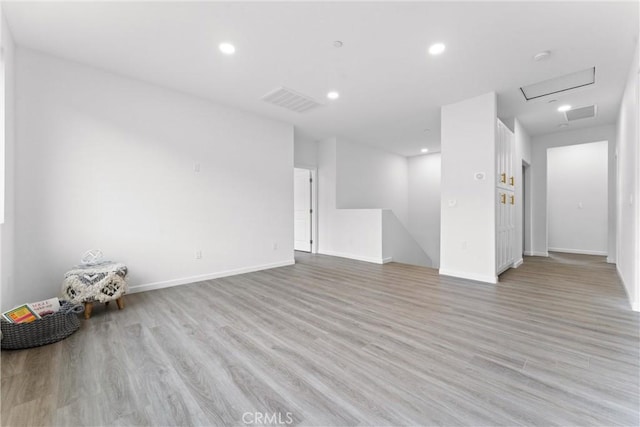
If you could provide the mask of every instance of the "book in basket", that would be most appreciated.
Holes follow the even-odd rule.
[[[23,304],[5,312],[2,315],[6,320],[12,323],[28,323],[41,318],[39,314],[31,308],[29,304]]]
[[[60,309],[60,303],[58,298],[50,298],[50,299],[21,305],[3,313],[2,316],[8,321],[12,323],[28,323],[59,311]]]
[[[41,318],[47,315],[52,314],[60,310],[60,303],[58,298],[54,297],[46,300],[30,303],[28,304]]]

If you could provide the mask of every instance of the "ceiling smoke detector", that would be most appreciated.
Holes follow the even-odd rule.
[[[533,56],[533,59],[536,61],[540,61],[546,59],[550,56],[551,52],[549,51],[541,51]]]

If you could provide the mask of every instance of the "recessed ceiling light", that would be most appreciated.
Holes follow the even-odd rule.
[[[540,61],[546,59],[550,56],[551,52],[549,51],[541,51],[533,56],[533,59],[536,61]]]
[[[566,123],[562,123],[557,126],[561,128],[562,128],[570,126]]]
[[[428,148],[422,148],[421,151],[423,153],[427,153],[429,151]]]
[[[547,102],[549,103],[553,103],[558,101],[556,99],[552,99]]]
[[[337,48],[341,48],[343,46],[343,42],[339,40],[337,40],[333,42],[333,46]]]
[[[338,99],[340,95],[339,94],[337,91],[331,91],[327,93],[327,98],[334,100]]]
[[[226,43],[220,43],[219,46],[219,50],[223,53],[227,55],[230,55],[235,53],[235,49],[234,45],[224,42]]]
[[[559,109],[556,109],[560,112],[565,112],[571,110],[571,105],[563,105],[557,108]]]
[[[431,45],[428,50],[431,55],[438,55],[444,52],[446,47],[445,46],[443,43],[437,43],[432,45]]]
[[[426,133],[431,131],[430,130],[429,128],[428,128],[426,128],[422,131]]]

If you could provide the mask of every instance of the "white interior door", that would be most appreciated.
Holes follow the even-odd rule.
[[[311,235],[312,225],[311,219],[312,217],[312,196],[311,189],[312,183],[310,170],[294,168],[294,250],[311,252],[311,248],[312,234]]]

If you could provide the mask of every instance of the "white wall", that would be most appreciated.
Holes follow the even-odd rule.
[[[318,253],[337,256],[378,263],[383,263],[382,244],[382,209],[336,209],[336,196],[337,142],[335,137],[318,142],[318,214],[319,218],[318,245]]]
[[[0,150],[2,159],[2,173],[1,171],[4,198],[3,202],[4,206],[3,216],[4,221],[0,221],[0,310],[4,311],[14,305],[15,299],[13,295],[14,271],[14,259],[15,243],[14,237],[15,227],[15,172],[14,165],[15,161],[14,98],[14,42],[8,26],[0,7],[1,43],[3,51],[3,62],[2,66],[3,82],[3,96],[2,105],[4,110],[2,115],[3,123],[4,143]]]
[[[608,245],[608,142],[599,142],[551,148],[547,149],[547,169],[548,245],[550,251],[555,251],[599,255],[607,255]]]
[[[548,148],[604,141],[615,141],[616,135],[615,126],[601,126],[561,132],[533,137],[531,142],[532,150],[531,172],[532,218],[532,243],[531,247],[532,255],[547,256],[547,152]],[[615,151],[614,145],[612,142],[609,146],[608,159],[608,242],[607,249],[609,262],[615,262],[615,188],[616,184]]]
[[[13,51],[12,37],[3,13],[3,5],[0,5],[0,44],[1,48],[0,55],[0,89],[2,92],[2,101],[0,104],[0,132],[1,136],[0,143],[0,165],[2,165],[2,173],[0,173],[0,225],[4,224],[5,212],[5,184],[6,178],[5,170],[6,166],[5,155],[5,113],[6,93],[7,89],[5,79],[5,45],[9,45],[11,55]],[[1,267],[1,259],[0,261],[0,269]]]
[[[336,197],[337,208],[344,209],[368,209],[372,208],[391,209],[406,228],[408,221],[408,165],[407,158],[371,147],[353,143],[338,136],[337,141],[337,156],[336,175],[338,183]]]
[[[205,100],[20,48],[17,52],[17,145],[16,156],[16,300],[33,300],[58,294],[63,273],[77,262],[87,249],[100,247],[108,258],[124,262],[130,267],[129,284],[147,289],[293,262],[293,127],[288,125],[216,105]],[[195,260],[195,249],[202,249],[202,259]],[[199,163],[200,171],[195,173],[195,163]]]
[[[317,167],[317,142],[301,136],[297,133],[295,133],[294,140],[294,166],[301,168]]]
[[[337,138],[331,138],[318,142],[319,244],[319,253],[378,263],[393,261],[431,267],[433,262],[406,228],[408,201],[408,180],[407,159],[373,148],[356,144]],[[405,223],[400,219],[397,212],[405,215]],[[396,206],[390,210],[384,206]]]
[[[638,45],[636,45],[635,55],[630,67],[627,83],[621,104],[617,126],[617,134],[616,147],[618,168],[616,201],[617,211],[617,229],[616,233],[618,246],[617,267],[626,289],[632,308],[636,311],[640,310],[640,211],[637,204],[640,199],[640,174],[639,121],[640,109],[639,84],[640,60],[638,52]]]
[[[496,102],[496,96],[494,92],[442,107],[441,121],[442,151],[442,178],[440,274],[449,275],[494,283],[498,280],[496,276],[495,173]],[[476,173],[485,173],[485,179],[477,181],[474,177]]]
[[[433,262],[430,258],[406,228],[399,220],[392,210],[386,209],[382,211],[382,252],[384,261],[391,261],[425,267],[433,267]]]
[[[438,268],[440,264],[440,213],[441,153],[435,153],[408,158],[408,199],[409,203],[408,216],[408,230],[430,259],[434,268]]]

